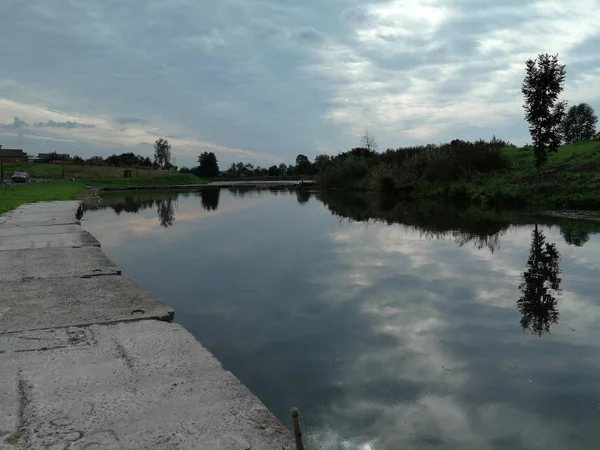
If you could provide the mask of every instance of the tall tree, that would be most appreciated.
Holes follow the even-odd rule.
[[[529,123],[529,129],[532,139],[535,165],[539,170],[547,161],[549,152],[556,152],[562,140],[562,124],[565,112],[566,102],[557,100],[563,89],[566,73],[565,65],[559,65],[557,55],[541,54],[535,60],[529,59],[526,63],[526,75],[522,87],[525,102],[524,106],[526,119]]]
[[[331,164],[332,160],[331,156],[326,154],[320,154],[315,157],[314,165],[316,169],[319,173],[323,171]]]
[[[198,158],[199,165],[197,171],[198,176],[203,177],[215,177],[219,176],[219,171],[218,162],[216,156],[213,152],[203,152]]]
[[[369,129],[365,129],[365,130],[361,136],[361,145],[365,148],[370,152],[374,152],[378,149],[378,145],[376,141],[375,136]]]
[[[278,167],[278,171],[280,176],[285,176],[287,173],[287,166],[285,163],[281,163]]]
[[[299,154],[296,158],[296,174],[301,175],[305,175],[310,174],[311,169],[311,165],[310,161],[307,156],[303,155],[304,154]]]
[[[160,138],[155,141],[154,148],[154,162],[160,167],[164,168],[167,164],[171,162],[171,146],[169,142],[166,138]]]
[[[517,306],[522,316],[520,323],[522,328],[531,330],[532,334],[540,336],[545,333],[549,333],[550,326],[558,322],[559,313],[558,313],[556,296],[560,291],[560,255],[554,244],[547,243],[545,235],[536,224],[532,234],[532,240],[529,258],[527,262],[527,269],[522,275],[522,281],[519,287],[522,294],[517,302]]]
[[[593,109],[588,103],[580,103],[582,104],[572,106],[568,111],[563,121],[563,129],[565,141],[568,143],[578,142],[592,139],[596,131],[596,123],[598,122],[598,118],[595,114]]]

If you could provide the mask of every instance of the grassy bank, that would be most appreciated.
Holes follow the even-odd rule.
[[[0,186],[0,213],[8,211],[26,203],[43,201],[72,200],[76,199],[78,195],[86,186],[76,182],[58,181],[53,182]]]
[[[174,173],[169,175],[165,175],[160,177],[151,177],[145,178],[141,177],[137,178],[98,178],[83,180],[81,181],[95,187],[127,187],[146,186],[151,187],[160,186],[181,185],[204,184],[206,181],[192,174],[184,174]]]
[[[497,144],[485,143],[474,144],[462,143],[394,150],[379,154],[371,154],[366,157],[350,155],[339,159],[320,176],[320,184],[326,188],[333,189],[374,191],[400,198],[420,198],[481,204],[512,206],[532,205],[555,208],[600,208],[600,141],[591,141],[562,146],[557,153],[552,153],[546,166],[538,173],[534,168],[532,150],[528,148],[499,148]]]

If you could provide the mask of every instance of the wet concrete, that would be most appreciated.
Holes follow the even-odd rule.
[[[172,323],[172,309],[120,275],[118,268],[104,256],[96,241],[81,229],[75,215],[79,204],[75,202],[52,202],[24,206],[0,217],[0,449],[81,449],[85,448],[124,449],[292,449],[290,435],[265,406],[180,325]]]

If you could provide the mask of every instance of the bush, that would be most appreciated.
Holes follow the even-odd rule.
[[[348,156],[319,175],[318,180],[321,186],[327,189],[337,189],[347,187],[355,187],[362,184],[363,179],[367,175],[369,168],[367,161],[363,158],[352,156]]]

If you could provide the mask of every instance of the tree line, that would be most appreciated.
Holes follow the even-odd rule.
[[[80,156],[76,155],[71,158],[70,163],[78,165],[108,166],[130,168],[139,168],[177,170],[177,166],[173,165],[171,154],[171,146],[167,138],[160,138],[155,141],[153,160],[152,158],[131,152],[127,152],[119,154],[113,154],[107,157],[95,156],[85,159]]]

